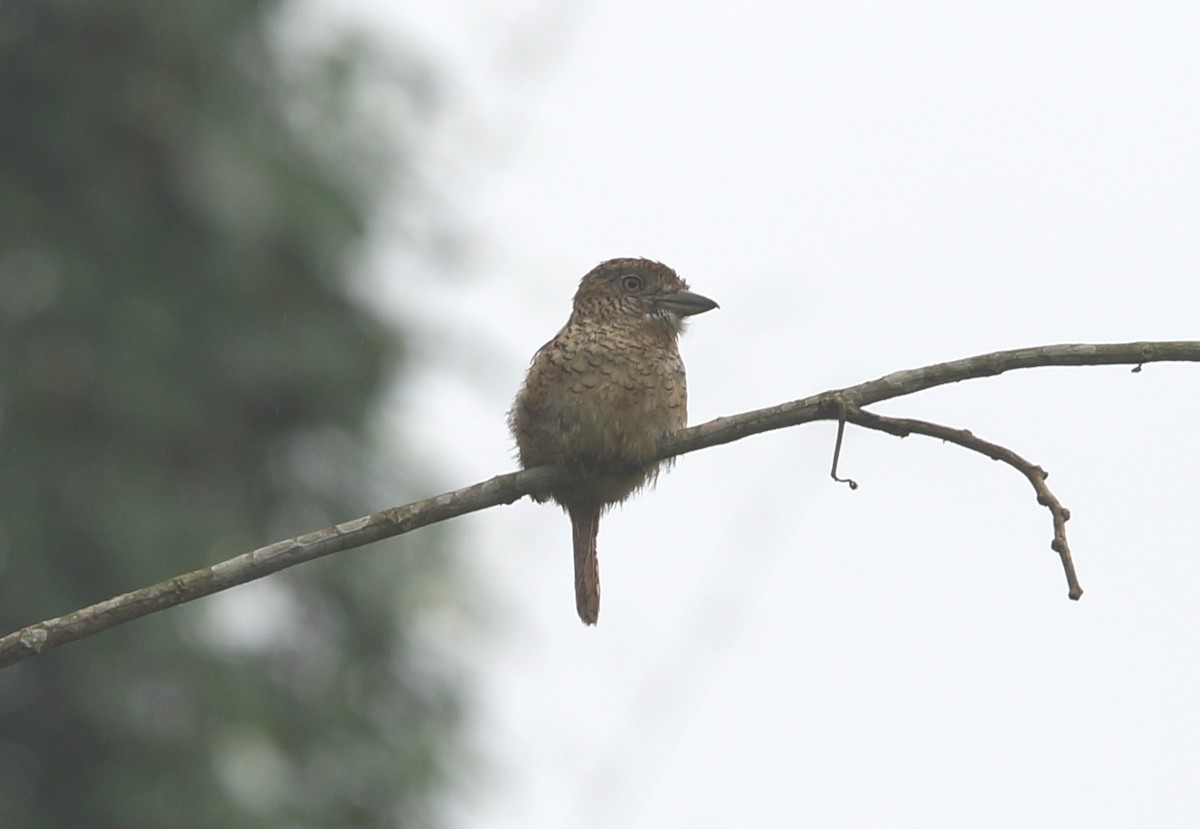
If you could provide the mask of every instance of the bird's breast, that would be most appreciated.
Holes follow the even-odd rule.
[[[683,364],[672,340],[647,342],[623,331],[600,336],[566,330],[544,347],[536,357],[514,408],[513,423],[523,461],[567,463],[619,468],[644,464],[667,436],[686,426],[686,382]]]

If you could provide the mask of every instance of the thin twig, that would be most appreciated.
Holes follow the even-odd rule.
[[[865,411],[858,407],[848,406],[845,414],[846,420],[856,425],[901,437],[911,434],[920,434],[944,440],[1008,465],[1023,474],[1034,488],[1038,503],[1047,507],[1051,513],[1053,526],[1053,539],[1050,546],[1059,555],[1069,588],[1069,598],[1077,601],[1084,593],[1078,580],[1066,535],[1065,524],[1070,518],[1070,512],[1051,491],[1046,483],[1048,472],[1003,446],[981,439],[969,431],[921,420],[888,417]]]
[[[832,479],[838,483],[846,483],[850,490],[858,490],[858,483],[853,479],[840,477],[838,474],[838,469],[841,451],[843,444],[846,421],[844,416],[838,419],[838,427],[830,474]]]
[[[858,483],[853,479],[839,477],[838,469],[845,431],[846,419],[846,405],[839,399],[833,402],[838,412],[838,427],[830,473],[831,478],[838,483],[845,483],[852,491],[858,489]]]

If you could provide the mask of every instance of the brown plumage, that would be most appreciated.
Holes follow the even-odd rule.
[[[599,580],[596,547],[600,515],[611,505],[620,503],[656,478],[663,464],[649,461],[665,438],[686,426],[686,377],[676,344],[685,317],[718,307],[714,301],[687,290],[688,286],[670,267],[648,259],[629,258],[604,261],[581,279],[568,323],[536,353],[508,417],[524,469],[550,463],[567,467],[580,474],[580,479],[534,496],[538,501],[554,500],[571,516],[578,615],[586,624],[596,624],[599,608]]]

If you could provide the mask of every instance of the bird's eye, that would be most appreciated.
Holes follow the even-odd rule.
[[[640,276],[634,275],[627,275],[622,278],[622,284],[625,290],[630,293],[637,293],[643,288],[643,280]]]

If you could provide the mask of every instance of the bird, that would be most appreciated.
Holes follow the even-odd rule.
[[[687,283],[669,266],[646,258],[617,258],[602,262],[583,276],[574,296],[570,318],[557,334],[536,352],[507,417],[523,469],[551,463],[575,473],[571,480],[531,495],[537,502],[554,501],[567,513],[571,521],[577,613],[585,625],[597,624],[600,596],[597,544],[600,515],[654,481],[669,464],[653,460],[661,443],[687,426],[687,394],[685,369],[676,343],[687,318],[720,307],[712,299],[690,291]]]

